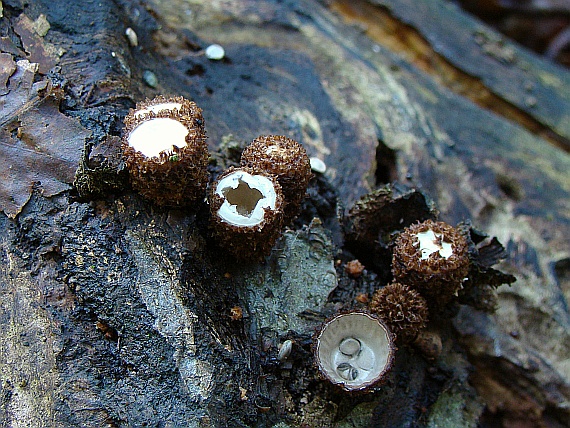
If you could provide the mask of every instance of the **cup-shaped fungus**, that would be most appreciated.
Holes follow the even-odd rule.
[[[283,198],[281,188],[275,177],[249,168],[236,168],[232,167],[220,176],[214,185],[209,197],[211,216],[211,224],[215,235],[221,246],[239,259],[261,260],[264,256],[268,255],[275,242],[280,235],[283,222]]]
[[[420,331],[425,328],[427,322],[428,310],[426,300],[416,291],[405,285],[398,283],[392,283],[374,293],[369,306],[372,313],[377,315],[387,323],[391,330],[395,334],[397,342],[408,343],[414,340]]]
[[[425,298],[438,304],[449,302],[462,286],[462,282],[468,274],[469,266],[468,243],[466,238],[461,231],[443,222],[435,222],[431,220],[427,220],[421,223],[412,225],[404,230],[396,240],[393,253],[392,270],[395,281],[405,284],[419,291]]]
[[[176,207],[189,206],[204,196],[208,180],[207,169],[209,155],[207,147],[202,111],[196,104],[181,97],[168,98],[159,96],[151,100],[139,103],[125,118],[125,126],[122,144],[125,163],[130,174],[133,188],[145,197],[159,205]]]
[[[382,382],[392,366],[394,355],[396,349],[393,336],[389,329],[381,319],[368,313],[359,311],[354,311],[340,314],[325,322],[320,330],[315,336],[315,360],[320,373],[327,380],[346,391],[351,392],[364,391]]]
[[[305,149],[301,144],[287,137],[274,135],[258,137],[244,149],[241,159],[241,165],[272,174],[276,176],[281,186],[286,203],[285,210],[285,216],[286,222],[293,219],[298,213],[302,202],[305,197],[309,181],[312,176],[310,161]]]

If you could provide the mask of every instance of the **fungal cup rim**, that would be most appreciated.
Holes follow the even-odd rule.
[[[372,386],[380,384],[391,369],[396,348],[393,335],[387,326],[379,317],[364,311],[352,311],[338,314],[325,322],[315,336],[315,345],[314,349],[316,365],[322,377],[337,386],[348,392],[356,392],[368,390]],[[338,357],[338,354],[331,344],[336,342],[340,343],[348,337],[356,338],[362,345],[362,353],[356,357]],[[345,360],[357,368],[372,363],[372,369],[364,376],[359,375],[353,380],[344,379],[339,373],[335,373],[334,365],[338,363],[342,364]],[[335,323],[338,330],[345,331],[328,333],[331,337],[327,339],[327,328],[335,327]],[[359,331],[354,331],[356,326],[359,322],[364,324]],[[353,318],[352,320],[342,319],[347,317]],[[329,346],[331,349],[322,349]]]
[[[275,211],[277,204],[277,193],[271,179],[262,175],[254,174],[239,169],[232,172],[217,182],[215,192],[217,195],[224,200],[217,212],[218,217],[223,221],[229,224],[239,227],[253,227],[263,223],[265,219],[265,210]],[[236,189],[241,183],[245,183],[252,189],[258,190],[262,194],[262,198],[259,199],[250,215],[245,215],[239,214],[236,205],[230,203],[224,195],[224,191],[228,189]]]

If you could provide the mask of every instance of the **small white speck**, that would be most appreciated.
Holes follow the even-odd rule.
[[[225,55],[225,51],[223,47],[221,45],[217,44],[212,44],[206,48],[205,53],[206,57],[211,60],[219,60],[223,59]]]
[[[378,44],[374,44],[372,47],[373,52],[378,53],[379,53],[381,49],[379,45]]]
[[[289,340],[284,341],[279,350],[278,357],[277,357],[279,361],[283,361],[286,360],[291,353],[293,344],[292,340],[287,339]]]
[[[156,75],[151,71],[149,70],[145,70],[142,77],[145,84],[152,88],[156,88],[158,84],[158,79]]]
[[[310,158],[310,163],[311,169],[315,172],[322,174],[325,173],[327,168],[325,162],[320,159],[315,157],[311,157],[313,158]]]
[[[132,28],[128,27],[125,31],[125,34],[128,40],[129,44],[133,47],[139,46],[138,45],[138,37],[136,33]]]

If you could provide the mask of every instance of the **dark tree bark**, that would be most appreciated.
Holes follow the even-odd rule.
[[[567,303],[570,296],[570,186],[570,77],[568,72],[519,48],[446,2],[389,1],[319,2],[315,0],[210,2],[105,0],[75,2],[10,0],[2,2],[0,33],[1,178],[0,365],[2,426],[395,426],[566,426],[570,417],[570,316]],[[516,283],[498,288],[498,308],[492,315],[465,305],[430,326],[443,341],[443,352],[432,361],[417,347],[402,345],[387,383],[370,395],[346,396],[320,380],[312,363],[311,336],[323,319],[339,310],[363,306],[354,298],[384,285],[391,275],[372,260],[358,280],[346,275],[344,263],[354,257],[365,259],[364,249],[344,246],[347,210],[364,194],[393,181],[422,191],[433,199],[442,219],[452,224],[470,220],[473,227],[498,237],[510,254],[499,269],[516,276]],[[185,211],[155,207],[130,190],[115,149],[125,114],[137,101],[160,94],[185,96],[204,109],[213,176],[235,162],[245,144],[261,134],[284,134],[304,144],[310,156],[323,159],[328,171],[313,178],[301,216],[287,229],[265,263],[238,264],[211,240],[206,203]],[[223,44],[227,56],[219,62],[205,58],[204,49],[212,43]],[[76,168],[91,179],[79,191],[72,185]],[[293,340],[291,356],[277,361],[279,344]],[[124,36],[128,27],[136,32],[138,44]],[[95,164],[111,175],[95,175]]]

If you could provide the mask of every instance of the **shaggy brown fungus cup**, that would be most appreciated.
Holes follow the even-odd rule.
[[[421,223],[413,225],[405,229],[396,239],[393,253],[392,270],[395,281],[405,284],[417,290],[427,299],[439,305],[447,303],[456,295],[468,273],[469,267],[468,244],[466,237],[457,229],[446,223],[428,220]]]
[[[312,176],[310,161],[303,146],[297,142],[287,137],[275,135],[259,136],[248,146],[244,149],[241,159],[241,165],[272,174],[276,176],[281,186],[286,203],[285,210],[286,223],[298,214],[301,203],[305,197],[309,181]]]
[[[348,392],[364,391],[373,386],[380,384],[391,369],[396,349],[393,336],[386,324],[377,317],[363,311],[354,311],[340,314],[326,321],[316,335],[314,341],[315,361],[321,375],[333,384]]]
[[[275,242],[280,235],[283,222],[283,198],[280,186],[275,177],[249,168],[235,168],[231,167],[220,176],[212,188],[209,197],[211,216],[211,225],[215,235],[222,248],[234,255],[237,259],[259,260],[268,255]]]
[[[126,117],[122,146],[125,163],[130,174],[133,188],[145,197],[159,205],[178,207],[189,206],[204,197],[208,180],[207,169],[209,154],[207,149],[204,122],[201,109],[194,103],[181,97],[168,98],[159,96],[151,100],[139,103]]]
[[[374,293],[369,306],[372,313],[377,315],[387,323],[399,343],[408,343],[414,340],[420,331],[425,328],[427,322],[428,314],[427,302],[418,292],[405,285],[398,283],[392,283]]]

